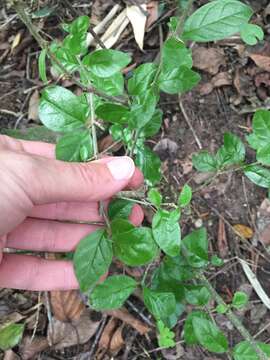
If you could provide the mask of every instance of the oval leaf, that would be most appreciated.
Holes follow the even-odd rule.
[[[61,137],[58,141],[56,147],[56,159],[60,160],[72,162],[78,162],[85,161],[89,159],[93,156],[92,139],[88,130],[81,131],[79,130],[72,133],[68,133]]]
[[[7,324],[9,325],[5,325],[0,328],[0,349],[4,351],[8,349],[12,348],[18,344],[21,341],[24,329],[24,324]]]

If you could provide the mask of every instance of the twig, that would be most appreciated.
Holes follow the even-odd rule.
[[[76,79],[74,75],[70,74],[62,64],[57,58],[54,53],[51,52],[48,42],[42,38],[38,31],[31,21],[29,17],[26,13],[22,4],[20,1],[14,0],[13,3],[15,9],[19,17],[28,29],[31,34],[39,44],[41,48],[47,50],[47,54],[57,65],[65,75],[69,78],[78,86],[84,90],[92,93],[110,101],[117,102],[123,104],[127,104],[126,100],[120,99],[122,98],[107,95],[101,91],[98,90],[91,86],[86,86],[77,79]]]
[[[179,105],[180,109],[181,110],[185,120],[189,127],[197,144],[199,149],[201,150],[202,149],[202,145],[199,138],[198,137],[195,131],[195,130],[192,125],[187,114],[183,105],[183,103],[181,99],[181,95],[179,93],[178,97],[179,101]]]
[[[93,150],[95,159],[97,159],[98,155],[98,148],[96,131],[95,122],[95,113],[94,104],[93,93],[90,93],[89,96],[90,115],[90,121],[92,138],[93,146]]]
[[[244,326],[236,315],[230,310],[228,310],[225,315],[226,315],[231,322],[239,332],[245,340],[249,342],[254,350],[258,356],[260,360],[268,360],[267,356],[265,354],[258,346],[255,340]],[[207,288],[218,305],[221,305],[226,306],[225,302],[223,300],[220,295],[219,295],[205,276],[206,275],[202,274],[199,277],[203,282]]]
[[[107,316],[105,315],[97,332],[93,343],[91,347],[91,349],[88,354],[88,359],[91,359],[93,354],[94,354],[95,349],[98,342],[101,336],[106,324]]]

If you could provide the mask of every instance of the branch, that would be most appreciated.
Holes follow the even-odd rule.
[[[49,43],[41,37],[37,29],[31,21],[30,18],[25,11],[23,4],[20,1],[14,0],[13,5],[19,17],[28,29],[31,34],[38,43],[41,48],[46,50],[48,54],[52,61],[56,63],[57,65],[66,76],[71,79],[74,83],[85,91],[88,91],[109,101],[117,102],[126,105],[128,101],[116,97],[110,96],[98,90],[91,86],[86,86],[74,77],[74,75],[70,74],[62,64],[56,57],[54,53],[52,53],[49,47]]]

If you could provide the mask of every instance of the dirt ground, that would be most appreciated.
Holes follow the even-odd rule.
[[[161,133],[148,142],[161,157],[164,177],[161,186],[168,200],[174,200],[184,184],[189,182],[194,190],[194,196],[190,210],[183,215],[181,222],[183,234],[203,225],[207,227],[210,244],[210,251],[224,258],[226,264],[220,269],[211,271],[207,274],[222,297],[229,302],[235,290],[244,289],[250,293],[250,302],[248,308],[238,314],[252,335],[257,335],[256,340],[270,342],[270,327],[266,327],[270,320],[270,314],[252,289],[236,257],[248,260],[267,294],[270,296],[270,258],[268,250],[269,243],[261,241],[260,235],[270,224],[269,216],[259,209],[267,197],[266,191],[254,185],[238,171],[224,174],[206,186],[207,177],[192,169],[191,156],[201,148],[214,151],[221,146],[224,132],[231,132],[244,139],[250,131],[253,111],[262,107],[270,108],[270,69],[255,60],[258,53],[270,61],[270,8],[267,1],[245,1],[254,7],[255,13],[252,21],[265,29],[265,41],[253,48],[243,45],[238,37],[212,44],[200,45],[190,44],[196,55],[195,66],[203,77],[200,85],[193,91],[186,94],[179,100],[177,96],[162,95],[160,103],[165,116]],[[0,354],[0,359],[65,359],[164,359],[205,360],[228,359],[228,357],[214,356],[198,348],[187,348],[181,342],[182,325],[187,313],[183,314],[176,328],[178,346],[173,350],[159,351],[154,331],[146,336],[140,334],[131,326],[115,317],[115,328],[122,330],[118,335],[123,337],[118,349],[98,353],[100,336],[111,316],[92,313],[93,336],[84,343],[79,337],[72,346],[64,345],[58,349],[49,347],[46,338],[48,330],[48,295],[0,289],[0,319],[14,318],[27,321],[27,329],[23,344],[8,354]],[[0,12],[0,132],[6,129],[25,129],[39,124],[38,117],[29,118],[29,101],[35,102],[35,92],[41,90],[43,85],[38,78],[37,65],[38,46],[9,6],[1,4]],[[73,9],[79,14],[89,14],[96,20],[101,19],[112,6],[112,1],[94,0],[94,10],[91,14],[92,5],[85,1],[76,0],[72,11],[65,1],[50,1],[42,0],[39,6],[51,8],[58,6],[52,14],[36,20],[45,35],[60,37],[59,24],[74,18]],[[168,16],[175,7],[174,1],[162,2],[163,10],[161,21],[146,34],[144,52],[138,49],[130,27],[115,45],[132,53],[134,61],[138,64],[154,59],[159,52],[160,32],[166,37]],[[128,312],[138,321],[147,324],[151,319],[136,297],[131,299],[127,306]],[[231,345],[242,339],[222,314],[215,319],[229,337]],[[245,225],[254,232],[249,238],[236,236],[233,226],[237,224]],[[214,58],[210,61],[202,55],[202,47],[213,53]],[[246,156],[251,163],[254,159],[254,153],[249,149]],[[208,1],[195,1],[196,7]],[[34,342],[29,342],[34,331]],[[34,307],[41,302],[44,306]],[[119,1],[122,8],[126,5]]]

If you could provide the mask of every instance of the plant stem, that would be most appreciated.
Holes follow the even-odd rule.
[[[231,322],[239,332],[245,340],[249,342],[256,353],[259,357],[260,360],[268,360],[267,356],[265,354],[258,346],[252,336],[249,332],[241,322],[238,317],[234,314],[232,310],[228,310],[225,315],[226,315]],[[204,274],[201,274],[199,277],[207,288],[218,305],[221,305],[226,306],[225,302],[223,300],[213,287]]]
[[[184,25],[185,21],[189,14],[193,4],[194,0],[189,0],[187,4],[185,9],[184,9],[182,14],[179,20],[178,24],[174,33],[175,36],[180,37],[181,37],[184,29]]]
[[[98,148],[96,131],[95,122],[95,116],[94,101],[93,97],[94,97],[93,93],[89,93],[89,100],[90,112],[90,116],[91,130],[93,146],[94,158],[97,159],[98,155]]]
[[[62,64],[57,58],[54,53],[52,53],[49,47],[49,43],[41,37],[37,29],[31,21],[30,18],[26,12],[23,5],[20,1],[14,0],[13,5],[19,17],[28,29],[31,34],[38,43],[41,48],[46,50],[48,55],[51,59],[61,70],[65,75],[69,78],[78,86],[84,90],[90,92],[107,100],[117,102],[126,105],[127,101],[122,99],[118,97],[110,96],[98,90],[91,86],[86,86],[76,79],[74,75],[70,74]]]

